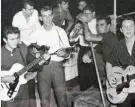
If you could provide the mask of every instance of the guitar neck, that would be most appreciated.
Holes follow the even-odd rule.
[[[75,47],[69,47],[67,48],[63,48],[59,49],[53,53],[50,53],[50,55],[52,55],[56,54],[57,51],[62,50],[66,51],[67,53],[74,52],[76,51]]]
[[[22,69],[20,71],[16,72],[19,76],[21,75],[30,69],[43,59],[43,56],[42,56],[38,58],[33,61]]]
[[[126,78],[129,78],[129,81],[133,79],[135,79],[135,74],[131,75],[128,75],[130,76]]]

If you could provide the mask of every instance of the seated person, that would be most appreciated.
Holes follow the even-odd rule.
[[[97,28],[98,34],[96,34],[96,35],[91,32],[88,28],[88,25],[85,21],[84,23],[84,27],[85,39],[88,41],[95,41],[100,43],[95,47],[95,55],[97,63],[97,64],[101,78],[101,80],[105,80],[105,65],[107,58],[108,60],[109,55],[112,50],[114,46],[117,43],[118,39],[117,41],[117,36],[113,33],[110,31],[111,20],[110,17],[107,17],[101,16],[97,18]],[[90,61],[91,52],[90,51],[86,53],[83,57],[84,64],[85,63],[89,63]]]

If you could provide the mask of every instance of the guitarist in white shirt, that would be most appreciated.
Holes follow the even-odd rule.
[[[124,82],[127,82],[127,81],[125,81],[125,78],[123,78],[124,75],[122,74],[126,68],[126,70],[129,70],[126,73],[127,75],[125,76],[128,81],[129,82],[129,87],[124,87],[121,89],[121,93],[118,95],[123,95],[119,98],[121,98],[125,96],[127,97],[123,100],[125,101],[117,102],[116,100],[115,104],[118,104],[118,107],[135,107],[135,78],[129,79],[130,75],[130,74],[128,75],[128,72],[130,73],[130,72],[135,66],[135,22],[132,18],[128,16],[124,16],[122,22],[121,21],[121,26],[120,31],[123,33],[124,37],[125,38],[118,42],[112,51],[112,53],[110,55],[110,59],[108,60],[106,64],[107,78],[109,82],[110,86],[108,87],[116,88],[117,90],[118,86],[118,81],[119,81],[116,76],[117,75],[119,75],[118,78],[119,76],[122,82],[124,80]],[[120,67],[124,69],[123,72],[116,74],[116,73],[113,68],[114,66]],[[112,93],[113,92],[108,92],[108,93],[110,97],[107,97],[113,101],[115,98]],[[132,70],[133,74],[134,74],[135,70]],[[131,69],[127,69],[128,66]],[[122,75],[122,77],[121,78],[121,73]],[[119,72],[118,70],[117,72]],[[118,98],[117,100],[119,100]],[[121,83],[122,84],[123,82]]]
[[[70,57],[70,53],[68,53],[63,49],[70,47],[67,35],[65,31],[61,28],[55,25],[52,20],[53,20],[53,10],[51,6],[43,6],[40,11],[41,16],[40,17],[41,21],[43,21],[43,25],[42,25],[41,29],[38,30],[34,32],[31,36],[31,42],[29,43],[36,43],[40,46],[45,45],[50,47],[49,51],[48,51],[51,55],[51,59],[49,64],[47,66],[45,65],[42,71],[42,72],[37,73],[37,77],[39,94],[41,107],[50,107],[50,96],[52,85],[54,86],[53,89],[54,89],[58,104],[59,107],[65,107],[67,106],[65,96],[66,98],[65,94],[66,88],[65,84],[64,69],[62,60],[63,61],[66,57],[66,59]]]
[[[24,60],[25,60],[26,60],[27,50],[27,46],[23,44],[18,44],[20,40],[20,33],[19,29],[11,26],[7,26],[9,27],[6,27],[4,32],[4,36],[3,41],[4,39],[5,44],[6,45],[2,46],[1,51],[1,83],[11,83],[17,78],[13,75],[10,75],[10,70],[12,66],[16,63],[19,63],[23,65],[26,65]],[[26,72],[25,78],[28,82],[28,83],[21,85],[17,94],[17,96],[9,101],[2,101],[2,107],[24,107],[24,103],[25,105],[25,107],[36,107],[35,92],[35,82],[33,78],[36,76],[37,72],[28,72],[27,74]],[[4,72],[7,71],[9,72],[9,75],[3,76],[2,77],[2,72]],[[51,56],[47,55],[46,54],[45,58],[49,58]],[[29,91],[29,87],[31,88]],[[1,98],[3,97],[2,95]],[[19,49],[18,47],[19,45]],[[24,59],[22,58],[24,57]],[[17,67],[16,68],[17,70]],[[29,80],[31,81],[28,81]],[[2,84],[1,85],[2,87]]]

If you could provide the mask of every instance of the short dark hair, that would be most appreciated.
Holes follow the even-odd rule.
[[[58,0],[58,4],[61,4],[62,2],[69,3],[71,1],[67,0]]]
[[[8,34],[19,34],[20,36],[20,30],[16,27],[10,26],[6,26],[4,29],[4,38],[7,39]]]
[[[121,23],[120,27],[122,27],[122,22],[126,20],[132,20],[134,23],[135,25],[135,21],[132,17],[128,16],[122,16],[121,18],[120,25]]]
[[[88,10],[92,11],[90,12],[95,12],[95,6],[92,4],[88,5],[86,5],[83,10],[83,11]]]
[[[46,11],[51,10],[53,14],[53,9],[51,5],[44,5],[46,6],[42,6],[40,10],[40,14],[41,16],[41,11]]]
[[[88,4],[86,0],[78,0],[77,2],[78,4],[83,1],[87,4]]]
[[[97,21],[101,20],[105,20],[107,25],[110,24],[111,24],[111,18],[108,16],[99,16],[98,18],[97,16]]]
[[[35,5],[33,0],[23,0],[22,3],[22,8],[26,8],[27,5],[34,6]]]

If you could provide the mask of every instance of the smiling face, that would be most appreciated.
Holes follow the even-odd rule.
[[[120,29],[123,34],[124,34],[125,38],[132,38],[135,34],[135,24],[133,20],[124,20],[122,23],[121,28]]]
[[[52,23],[53,16],[53,14],[52,10],[46,10],[48,11],[41,10],[41,19],[43,22],[45,26],[52,26],[53,21]]]

